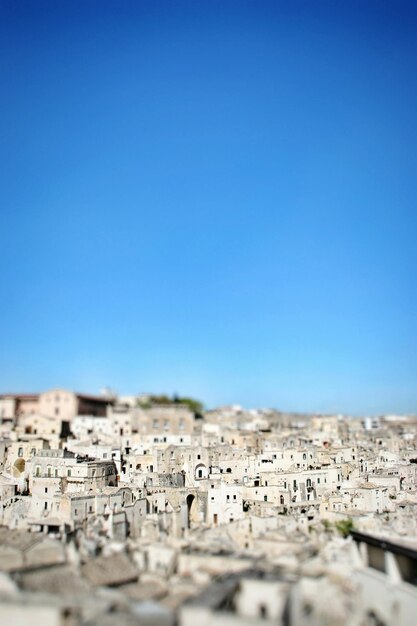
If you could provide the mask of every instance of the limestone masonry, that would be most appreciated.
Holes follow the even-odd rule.
[[[96,396],[55,389],[38,394],[0,394],[0,623],[9,626],[230,626],[263,624],[285,626],[415,626],[417,618],[417,420],[415,416],[350,417],[283,413],[272,409],[246,410],[236,405],[201,412],[192,402],[144,395],[119,397],[112,393]]]

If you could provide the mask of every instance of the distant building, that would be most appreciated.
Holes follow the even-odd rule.
[[[75,416],[80,415],[105,416],[107,412],[107,406],[114,404],[114,399],[109,397],[89,395],[70,391],[62,389],[54,389],[38,394],[0,394],[0,419],[15,419],[27,415],[36,414],[48,417],[55,417],[67,421],[71,421]]]
[[[13,419],[19,415],[27,415],[37,413],[39,394],[0,394],[0,421]]]

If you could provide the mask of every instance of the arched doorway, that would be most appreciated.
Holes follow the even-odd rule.
[[[13,476],[15,477],[19,477],[25,470],[25,460],[22,458],[18,458],[15,462],[13,468]]]
[[[187,528],[190,528],[191,514],[192,507],[195,500],[195,496],[193,494],[189,494],[186,499],[187,509]]]
[[[201,463],[197,465],[195,469],[195,478],[196,480],[200,480],[206,478],[207,474],[206,466],[203,464]]]

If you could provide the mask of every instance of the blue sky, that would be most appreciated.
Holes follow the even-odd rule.
[[[0,4],[1,157],[0,264],[0,385],[2,391],[33,391],[58,386],[93,392],[108,384],[123,393],[146,391],[196,395],[210,405],[229,403],[297,410],[356,413],[417,412],[417,223],[416,202],[417,180],[417,17],[411,2],[254,2],[238,1],[140,2],[17,2],[6,0]]]

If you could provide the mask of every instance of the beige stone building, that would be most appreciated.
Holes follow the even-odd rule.
[[[0,394],[0,421],[7,419],[12,419],[19,415],[28,415],[36,413],[38,409],[38,402],[39,394]]]
[[[114,400],[108,397],[97,396],[74,392],[58,388],[46,391],[39,394],[0,394],[0,421],[7,419],[14,419],[25,416],[38,414],[47,417],[53,417],[58,418],[63,421],[71,421],[76,415],[106,416],[109,405],[113,404]]]
[[[72,392],[62,389],[53,389],[40,394],[39,397],[39,413],[46,416],[57,417],[63,420],[70,421],[77,415],[105,416],[107,411],[107,407],[113,403],[113,400],[108,398]]]

